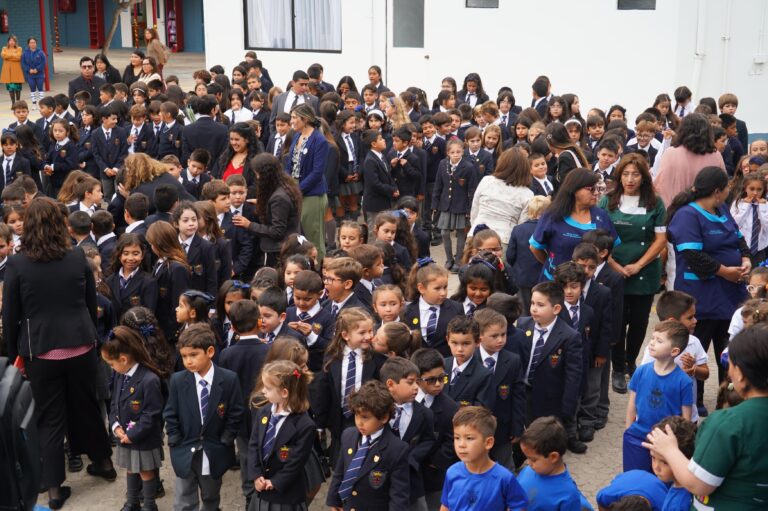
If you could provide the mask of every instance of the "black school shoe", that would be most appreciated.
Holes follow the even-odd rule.
[[[587,445],[581,441],[576,438],[568,439],[568,450],[576,454],[584,454],[587,450]]]
[[[584,426],[579,429],[578,438],[581,442],[585,442],[588,443],[594,440],[595,428],[588,426]]]
[[[49,499],[48,503],[48,507],[52,510],[56,510],[61,509],[64,505],[66,501],[71,495],[71,487],[67,486],[60,486],[60,497],[55,499]]]
[[[89,475],[102,478],[109,482],[113,482],[117,479],[117,474],[114,468],[105,469],[98,467],[94,464],[89,464],[86,469],[86,470]]]
[[[141,505],[139,504],[128,504],[127,501],[121,509],[121,511],[141,511]]]
[[[613,391],[620,394],[627,394],[627,384],[626,379],[624,373],[614,372],[613,371],[612,376],[611,383]]]
[[[596,430],[600,430],[605,428],[607,423],[607,417],[600,417],[595,421],[594,425],[594,429]]]
[[[68,471],[72,473],[80,472],[83,468],[82,456],[76,455],[68,454],[67,459],[67,463]]]

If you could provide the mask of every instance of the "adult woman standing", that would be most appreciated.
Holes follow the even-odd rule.
[[[3,61],[2,70],[0,73],[0,83],[4,83],[10,95],[11,105],[20,99],[21,90],[24,79],[24,75],[21,64],[22,54],[22,50],[18,45],[16,36],[12,35],[8,37],[6,46],[2,48],[2,57]]]
[[[109,83],[113,84],[121,82],[121,77],[119,72],[110,62],[106,55],[99,53],[94,58],[94,62],[96,70],[94,74]]]
[[[264,265],[273,267],[277,264],[281,245],[288,235],[298,232],[302,201],[301,191],[295,181],[283,171],[278,159],[269,153],[263,153],[256,156],[249,162],[255,173],[258,192],[257,191],[256,213],[258,221],[251,222],[244,216],[238,215],[233,218],[234,225],[245,228],[252,234],[258,237],[261,249],[265,256]]]
[[[169,54],[169,50],[160,40],[156,29],[152,28],[147,28],[145,31],[145,38],[147,45],[146,55],[155,59],[157,72],[162,76],[162,72],[165,65],[168,61]]]
[[[558,265],[571,259],[573,250],[580,241],[585,231],[597,229],[606,229],[614,238],[614,246],[619,244],[620,240],[607,213],[596,206],[598,193],[597,184],[600,178],[594,173],[584,168],[577,168],[568,173],[553,201],[540,220],[530,240],[530,250],[543,266],[540,280],[552,280],[553,271]]]
[[[137,81],[142,71],[142,62],[145,56],[141,50],[133,50],[130,56],[130,62],[126,67],[123,73],[122,80],[123,83],[130,87],[133,83]]]
[[[166,166],[144,153],[135,153],[125,158],[123,183],[119,188],[121,197],[127,197],[128,194],[141,193],[147,196],[150,200],[150,213],[154,212],[155,206],[153,201],[154,193],[157,187],[162,184],[170,185],[177,189],[179,201],[188,200],[194,200],[181,183],[168,172]],[[118,199],[117,204],[123,205]],[[122,215],[122,209],[117,213]]]
[[[474,232],[475,227],[480,224],[484,224],[497,233],[502,241],[504,253],[510,237],[513,227],[527,219],[526,206],[534,194],[528,187],[531,181],[530,166],[527,156],[519,149],[513,148],[503,152],[496,165],[493,175],[483,177],[476,190],[473,199],[470,216],[471,225],[470,232]]]
[[[218,160],[214,165],[211,173],[215,178],[226,180],[231,175],[238,174],[243,175],[249,188],[250,195],[253,195],[256,177],[253,170],[247,163],[260,152],[257,139],[254,130],[246,122],[237,122],[229,128],[229,144]]]
[[[113,480],[117,477],[111,461],[111,449],[96,394],[93,375],[98,374],[97,334],[94,326],[97,316],[95,280],[83,251],[73,247],[66,228],[66,218],[59,204],[48,198],[37,198],[31,202],[26,212],[22,252],[8,258],[3,295],[3,327],[9,359],[22,358],[33,391],[42,465],[42,487],[49,489],[49,508],[60,509],[71,493],[71,488],[62,485],[65,479],[64,460],[64,433],[74,454],[85,453],[94,461],[87,469],[89,474]]]
[[[38,100],[44,98],[44,73],[47,62],[47,58],[44,52],[37,47],[37,41],[34,37],[30,37],[27,42],[27,48],[23,50],[21,64],[27,82],[30,88],[31,100],[34,109]]]
[[[139,76],[137,81],[147,84],[154,80],[162,80],[161,76],[157,70],[157,63],[153,57],[145,57],[142,61],[142,70]]]
[[[301,216],[301,227],[304,234],[318,249],[318,260],[322,260],[325,254],[325,233],[324,216],[327,206],[327,186],[325,174],[329,148],[329,144],[325,137],[318,129],[320,122],[311,106],[307,104],[302,104],[293,109],[291,113],[291,127],[300,135],[293,139],[285,160],[284,167],[298,183],[303,197]]]
[[[720,363],[721,354],[728,342],[728,326],[735,311],[748,296],[744,282],[751,269],[750,251],[725,202],[728,192],[728,176],[721,168],[712,166],[701,169],[694,181],[692,191],[682,192],[675,197],[668,211],[668,240],[673,245],[676,264],[674,289],[688,293],[696,299],[696,324],[694,335],[699,338],[705,352],[713,342],[720,381],[726,376]],[[699,385],[699,396],[703,396],[703,385]]]
[[[737,406],[714,412],[698,429],[693,456],[690,460],[679,450],[676,437],[668,427],[666,431],[656,429],[648,435],[648,442],[643,445],[665,460],[672,471],[676,482],[694,495],[693,507],[697,509],[752,511],[763,510],[768,500],[768,492],[764,482],[768,480],[768,458],[764,455],[768,448],[768,436],[765,425],[768,421],[768,328],[762,324],[740,332],[730,343],[728,373],[734,389],[745,400]]]
[[[725,169],[722,156],[715,148],[712,127],[706,117],[700,114],[691,113],[683,118],[672,143],[672,147],[664,151],[659,162],[659,169],[656,175],[654,184],[665,204],[669,206],[674,198],[681,192],[689,190],[700,170],[705,167],[713,166]]]
[[[666,245],[666,210],[663,203],[654,190],[647,159],[634,153],[624,156],[614,172],[617,177],[615,188],[599,201],[599,206],[607,211],[622,242],[612,253],[611,266],[625,277],[622,327],[615,337],[618,342],[612,347],[613,387],[619,393],[626,393],[626,381],[624,376],[627,364],[632,373],[646,333],[651,306],[661,281],[661,263],[659,255]]]

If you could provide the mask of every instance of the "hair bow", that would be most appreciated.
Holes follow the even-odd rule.
[[[9,133],[15,133],[15,130],[12,128],[3,128],[2,130],[2,134]]]
[[[292,373],[294,377],[296,377],[297,381],[299,378],[300,380],[301,374],[298,369],[294,369],[293,373]]]
[[[111,340],[115,338],[116,336],[116,335],[113,329],[112,329],[108,332],[107,336],[107,340]]]
[[[139,330],[142,335],[146,338],[150,336],[155,334],[156,331],[154,325],[150,323],[146,323],[148,324],[143,324],[139,326]]]
[[[473,231],[472,236],[476,235],[480,232],[484,231],[485,230],[490,230],[489,226],[486,225],[488,224],[478,224]]]
[[[496,271],[500,268],[498,268],[491,263],[480,257],[474,257],[470,260],[469,264],[470,266],[478,264],[481,264],[489,268],[494,271]]]
[[[407,212],[403,209],[399,209],[397,210],[393,210],[392,213],[395,216],[399,216],[407,219],[409,217],[408,216]]]
[[[190,298],[199,298],[203,300],[207,303],[211,303],[216,299],[212,295],[198,290],[188,290],[183,293],[183,296]]]
[[[422,268],[431,264],[435,263],[435,261],[430,257],[423,257],[425,258],[421,258],[417,259],[417,263],[419,268]]]
[[[304,243],[308,241],[307,238],[302,235],[297,235],[297,243],[298,241],[299,245],[303,245]]]
[[[245,283],[239,280],[234,280],[233,283],[233,289],[242,289],[247,290],[251,288],[251,284]]]

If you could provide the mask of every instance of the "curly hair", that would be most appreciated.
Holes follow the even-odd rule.
[[[124,169],[123,184],[126,190],[130,192],[142,183],[152,181],[161,175],[167,172],[166,166],[144,153],[135,153],[126,157],[124,164]]]
[[[684,117],[681,122],[672,143],[672,147],[677,147],[682,146],[695,154],[706,154],[715,152],[714,138],[713,129],[706,116],[699,114],[693,113]]]
[[[258,141],[254,129],[248,123],[242,122],[238,122],[230,126],[229,133],[236,133],[246,141],[247,155],[246,160],[249,160],[256,155],[261,152],[259,148]],[[221,155],[219,159],[219,167],[222,173],[236,153],[229,142],[225,150]]]
[[[22,236],[23,253],[33,261],[48,262],[63,259],[72,246],[71,240],[67,231],[67,220],[61,207],[52,199],[45,197],[39,197],[32,200],[26,210],[24,221],[24,228]]]
[[[270,198],[279,187],[283,187],[297,208],[297,214],[300,218],[301,213],[302,195],[300,190],[294,179],[282,170],[282,167],[278,159],[271,154],[267,153],[263,153],[257,155],[251,159],[250,163],[257,177],[258,184],[256,212],[258,217],[262,223],[266,222],[267,210],[268,203]]]

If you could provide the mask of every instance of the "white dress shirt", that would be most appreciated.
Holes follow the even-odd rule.
[[[466,361],[463,364],[457,365],[457,362],[454,356],[452,365],[451,372],[449,376],[449,383],[453,383],[454,380],[464,371],[471,360],[471,357]]]
[[[341,387],[340,389],[341,403],[342,409],[344,406],[344,395],[346,384],[347,374],[349,359],[349,353],[354,352],[347,346],[344,347],[344,355],[341,362]],[[359,348],[354,350],[355,356],[355,385],[354,389],[357,390],[361,387],[362,383],[363,363],[362,350]]]
[[[409,402],[409,403],[398,404],[394,405],[401,410],[399,424],[399,436],[402,440],[405,434],[413,416],[413,404]],[[394,425],[394,412],[392,417],[390,420],[390,426]]]
[[[498,363],[499,356],[498,352],[491,354],[486,351],[481,344],[479,348],[481,359],[483,366],[487,368],[486,361],[488,358],[492,358],[494,361],[493,371],[494,373]]]
[[[297,318],[300,313],[306,312],[309,316],[307,322],[313,318],[319,313],[322,308],[318,300],[310,310],[306,311],[302,311],[297,305],[296,313],[297,311]],[[310,347],[314,345],[317,342],[319,335],[312,329],[307,337],[306,335],[307,346]]]
[[[748,247],[751,247],[752,239],[752,224],[753,226],[752,204],[741,200],[734,202],[731,207],[731,214],[736,222],[741,232]],[[758,218],[760,222],[760,229],[758,239],[758,250],[762,250],[768,246],[768,204],[762,203],[758,205]]]
[[[436,314],[437,322],[439,322],[440,310],[440,306],[436,305],[431,305],[426,302],[421,296],[419,299],[420,323],[421,327],[421,331],[423,339],[427,339],[427,329],[429,318],[432,313],[429,309],[431,307],[436,307]]]
[[[536,329],[546,328],[546,332],[543,336],[544,342],[546,345],[546,342],[558,318],[557,317],[548,325],[539,325],[536,323],[534,323],[534,330],[531,336],[531,346],[529,358],[525,375],[525,380],[528,384],[529,380],[529,372],[530,374],[535,348],[535,347],[539,339],[539,334]]]
[[[201,423],[202,425],[204,423],[204,419],[200,405],[201,393],[202,387],[199,382],[204,379],[207,383],[207,387],[209,394],[209,404],[208,402],[209,411],[211,406],[217,406],[210,399],[211,394],[215,368],[215,365],[212,364],[204,377],[201,377],[199,373],[194,373],[195,381],[195,386],[197,394],[198,403],[198,407],[200,411]],[[210,466],[208,458],[204,450],[202,452],[202,464],[201,475],[210,475]]]

